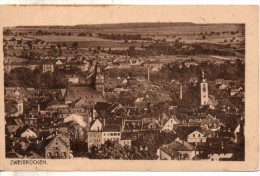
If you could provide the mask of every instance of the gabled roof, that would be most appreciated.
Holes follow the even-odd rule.
[[[66,100],[71,101],[81,100],[88,101],[93,101],[94,103],[99,102],[103,102],[105,101],[103,96],[102,93],[97,91],[93,88],[89,86],[84,85],[86,86],[69,85],[67,91]]]
[[[52,144],[56,139],[60,141],[64,146],[68,148],[69,147],[68,143],[63,140],[60,136],[56,136],[52,138],[50,138],[47,142],[47,146],[46,144],[45,149],[51,146]]]
[[[115,125],[111,124],[109,125],[105,125],[103,128],[103,132],[120,132],[121,131],[121,127],[119,125]]]
[[[64,123],[70,122],[70,121],[79,125],[82,127],[86,127],[87,123],[85,122],[84,117],[80,116],[81,115],[72,114],[70,115],[64,119]]]
[[[187,142],[184,141],[177,138],[175,141],[169,144],[165,145],[162,146],[162,150],[167,152],[168,151],[177,151],[175,152],[182,151],[191,151],[195,150],[195,147]]]
[[[14,101],[5,101],[5,111],[6,115],[9,115],[14,114],[18,112],[18,110],[15,105],[16,105],[16,102]]]
[[[9,133],[14,133],[18,130],[20,126],[16,125],[9,125],[7,126],[6,126]]]

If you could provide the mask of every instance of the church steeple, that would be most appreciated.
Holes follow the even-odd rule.
[[[208,100],[209,102],[208,95],[208,83],[206,82],[205,75],[204,71],[202,70],[201,80],[200,87],[201,105],[208,105]]]
[[[97,60],[95,71],[95,76],[94,74],[95,78],[95,89],[98,91],[104,92],[104,77],[102,73],[101,74],[101,70],[99,62]]]

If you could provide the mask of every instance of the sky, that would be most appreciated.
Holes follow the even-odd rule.
[[[252,12],[257,8],[254,6],[214,6],[126,6],[110,6],[108,5],[98,6],[29,6],[15,6],[4,7],[0,7],[0,23],[5,24],[4,26],[31,25],[66,25],[89,24],[119,23],[140,22],[183,22],[206,23],[240,23],[247,20],[249,20],[244,17]]]

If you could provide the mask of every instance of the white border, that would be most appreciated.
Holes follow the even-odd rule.
[[[128,5],[207,5],[226,5],[234,4],[239,5],[258,5],[260,4],[259,0],[208,0],[0,0],[0,4],[32,4],[30,5],[37,4],[72,4],[70,5],[79,4],[92,4],[90,5],[99,4],[109,4],[114,5],[118,4],[123,5],[123,4]]]

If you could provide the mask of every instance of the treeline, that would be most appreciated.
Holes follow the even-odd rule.
[[[131,35],[130,33],[129,35],[125,34],[106,34],[98,33],[98,37],[105,39],[120,40],[147,40],[147,38],[141,38],[143,37],[139,34]],[[150,40],[152,40],[151,38]]]
[[[151,54],[152,55],[162,55],[160,54],[167,55],[210,55],[229,56],[235,56],[237,55],[235,51],[232,49],[230,45],[223,46],[199,43],[192,44],[176,43],[171,46],[170,44],[161,42],[163,43],[155,43],[148,46],[145,50],[146,52]]]
[[[42,70],[38,68],[32,71],[31,69],[27,68],[19,67],[21,68],[17,68],[13,69],[10,73],[4,73],[4,86],[7,87],[22,87],[43,88],[50,88],[54,89],[59,88],[66,88],[67,81],[68,80],[64,78],[64,74],[62,71],[56,70],[52,73],[48,72],[42,74]],[[73,74],[79,72],[79,70],[71,70],[71,74]]]
[[[214,64],[214,62],[207,61],[199,63],[198,66],[190,66],[190,68],[188,68],[182,63],[176,62],[167,64],[163,66],[161,70],[157,73],[151,73],[151,80],[154,84],[165,85],[173,80],[180,80],[184,82],[188,82],[196,78],[196,79],[201,78],[201,72],[203,69],[205,76],[205,78],[208,80],[222,79],[229,80],[236,80],[240,78],[244,79],[245,77],[245,66],[242,62],[241,60],[235,60],[237,61],[233,64],[228,61],[222,64]],[[179,66],[181,65],[182,67]]]

